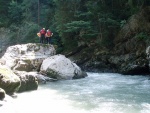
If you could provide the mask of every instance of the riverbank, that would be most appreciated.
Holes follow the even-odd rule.
[[[79,47],[81,51],[77,51],[78,49],[73,52],[68,53],[64,53],[66,56],[78,65],[85,71],[100,72],[109,72],[118,73],[126,75],[138,75],[144,74],[146,75],[150,73],[149,70],[149,59],[147,59],[146,48],[142,50],[143,51],[139,54],[136,54],[138,50],[130,53],[119,54],[113,50],[106,49],[97,47],[96,45],[91,46],[93,47],[85,46],[83,48]]]

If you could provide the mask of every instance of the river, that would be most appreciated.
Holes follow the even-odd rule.
[[[88,77],[82,79],[72,80],[64,80],[55,82],[51,82],[44,85],[40,85],[38,89],[39,90],[22,93],[19,93],[17,98],[13,99],[11,103],[2,107],[0,107],[0,113],[62,113],[117,113],[150,113],[150,81],[148,76],[129,76],[131,75],[126,76],[114,73],[88,73]]]

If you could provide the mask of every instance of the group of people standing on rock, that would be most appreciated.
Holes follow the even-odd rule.
[[[43,28],[39,31],[40,32],[36,34],[40,37],[40,43],[52,44],[51,43],[51,38],[53,35],[53,34],[49,29],[45,30],[45,28]]]

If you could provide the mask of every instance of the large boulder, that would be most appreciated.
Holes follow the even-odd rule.
[[[50,57],[44,60],[41,66],[40,72],[47,75],[48,76],[52,78],[61,79],[73,79],[82,78],[88,75],[79,68],[81,67],[79,67],[74,63],[63,55],[56,55],[51,57]]]
[[[21,92],[33,90],[37,90],[38,86],[38,84],[45,84],[46,82],[55,81],[57,81],[53,79],[45,76],[37,72],[32,72],[18,71],[14,71],[14,72],[18,77],[19,75],[19,77],[21,81],[21,85],[18,91],[19,92]]]
[[[3,88],[6,92],[6,93],[11,95],[12,94],[17,91],[18,91],[19,88],[21,84],[20,81],[19,77],[12,72],[12,70],[6,66],[4,66],[0,65],[0,88]]]
[[[36,70],[36,71],[40,69],[40,66],[42,62],[44,59],[53,55],[55,55],[56,52],[54,47],[52,45],[42,44],[29,43],[27,44],[17,45],[8,47],[8,48],[6,52],[1,59],[1,61],[6,61],[5,64],[6,65],[12,69],[12,70],[27,71],[27,72],[31,71]]]
[[[37,90],[38,86],[38,81],[36,77],[34,75],[24,71],[15,71],[14,73],[19,77],[21,81],[21,85],[19,89],[18,88],[18,92],[21,92],[33,90]]]

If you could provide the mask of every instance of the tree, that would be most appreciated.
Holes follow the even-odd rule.
[[[66,1],[60,0],[54,0],[54,1],[56,5],[56,11],[55,9],[56,14],[55,12],[56,29],[60,36],[64,45],[64,47],[67,47],[65,48],[70,49],[70,47],[76,47],[76,43],[77,44],[75,40],[74,35],[73,33],[65,32],[66,29],[67,31],[66,24],[71,22],[72,21],[76,20],[75,14],[78,10],[78,8],[80,4],[80,0],[64,0]]]
[[[6,0],[0,0],[0,5],[1,3],[0,10],[0,16],[1,14],[0,19],[0,27],[6,27],[8,24],[8,20],[9,22],[8,17],[8,9],[9,3],[12,1],[10,0],[4,1]]]
[[[17,24],[21,24],[23,20],[23,13],[22,6],[18,3],[14,1],[12,1],[9,6],[8,9],[9,9],[8,13],[9,11],[9,16],[8,17],[10,18],[10,22],[9,20],[10,24],[13,23]]]
[[[23,11],[23,16],[25,17],[24,20],[26,22],[31,22],[38,23],[38,9],[37,11],[38,7],[38,0],[23,0],[23,2],[21,3]]]

